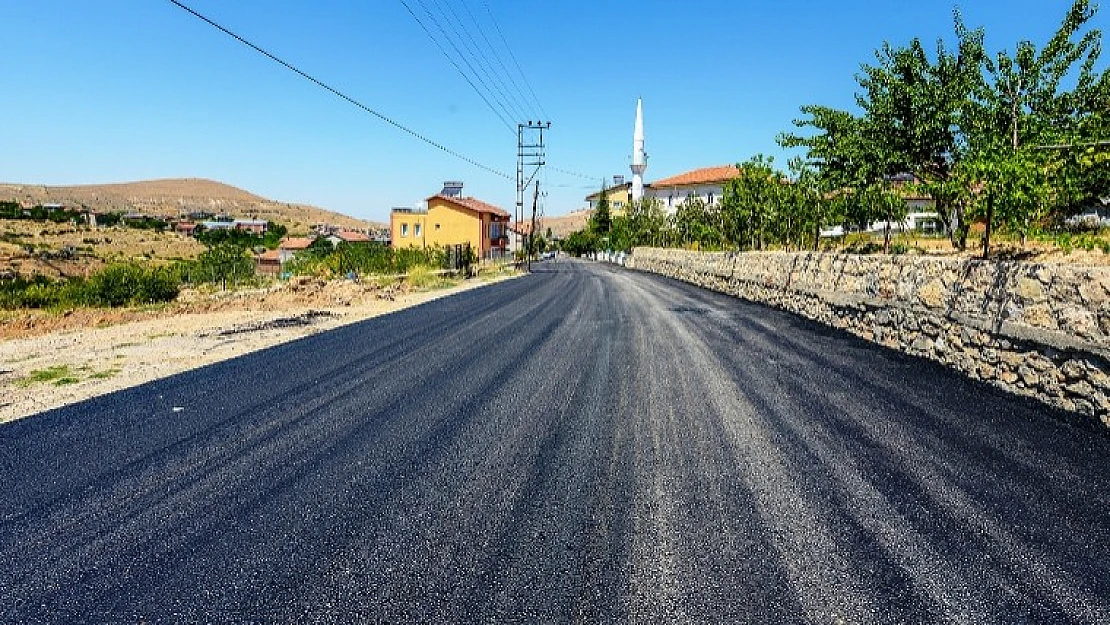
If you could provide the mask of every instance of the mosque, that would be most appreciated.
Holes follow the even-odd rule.
[[[643,177],[648,165],[648,158],[645,148],[644,120],[642,98],[637,99],[631,168],[632,178],[630,182],[624,182],[622,177],[614,177],[614,185],[605,191],[614,214],[623,213],[629,203],[645,198],[658,200],[666,211],[673,214],[687,197],[697,197],[710,206],[719,202],[726,182],[740,174],[736,165],[724,165],[699,168],[645,184]],[[594,209],[601,196],[600,191],[586,197],[590,209]]]

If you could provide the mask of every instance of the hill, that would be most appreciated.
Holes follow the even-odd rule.
[[[285,226],[293,233],[307,233],[313,225],[323,224],[358,230],[385,228],[384,224],[360,219],[308,205],[285,203],[267,199],[230,185],[206,179],[184,178],[94,185],[57,186],[0,183],[0,201],[7,200],[21,202],[28,205],[58,203],[70,206],[83,206],[99,212],[132,211],[153,215],[175,216],[192,212],[205,212],[228,215],[238,218],[253,218],[270,220]]]
[[[568,215],[555,217],[549,216],[545,216],[542,221],[541,232],[546,232],[546,229],[551,229],[553,235],[559,238],[563,238],[576,231],[584,229],[592,212],[586,209],[569,213]]]

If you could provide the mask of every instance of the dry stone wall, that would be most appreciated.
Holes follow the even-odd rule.
[[[847,331],[890,348],[939,361],[975,378],[1097,420],[1110,429],[1110,267],[1099,267],[987,261],[931,257],[769,252],[715,253],[637,247],[626,264],[630,267],[671,277],[746,299],[778,307]]]

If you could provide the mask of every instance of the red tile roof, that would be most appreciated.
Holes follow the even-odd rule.
[[[261,262],[278,262],[280,259],[280,250],[267,250],[256,257]]]
[[[308,248],[313,243],[314,239],[305,237],[287,237],[282,239],[279,244],[279,248],[285,250],[303,250]]]
[[[340,231],[334,235],[341,239],[342,241],[350,243],[359,242],[368,242],[372,239],[367,235],[363,233],[355,231]]]
[[[652,182],[649,186],[656,189],[670,187],[704,184],[721,183],[739,176],[740,170],[734,165],[723,165],[698,169]]]
[[[435,199],[441,199],[467,209],[480,213],[487,213],[506,218],[510,217],[509,213],[497,207],[473,198],[454,197],[438,194],[427,199],[430,200]]]

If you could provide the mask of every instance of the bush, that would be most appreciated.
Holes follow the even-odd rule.
[[[114,307],[145,304],[169,301],[177,296],[179,289],[179,279],[173,270],[136,264],[120,264],[106,267],[88,279],[76,278],[65,280],[53,280],[40,276],[29,280],[22,278],[0,281],[0,308],[9,310],[25,308],[39,309],[72,306]]]
[[[0,280],[0,309],[12,310],[23,308],[47,308],[55,306],[59,303],[61,298],[59,284],[42,276],[36,276],[30,280],[18,277],[13,280]]]
[[[414,265],[409,267],[405,279],[405,281],[415,288],[424,288],[436,285],[442,282],[442,278],[434,272],[433,268],[426,265]]]
[[[179,291],[179,282],[171,270],[135,264],[110,265],[92,276],[85,284],[83,289],[85,304],[96,306],[114,307],[170,301],[176,297]]]

